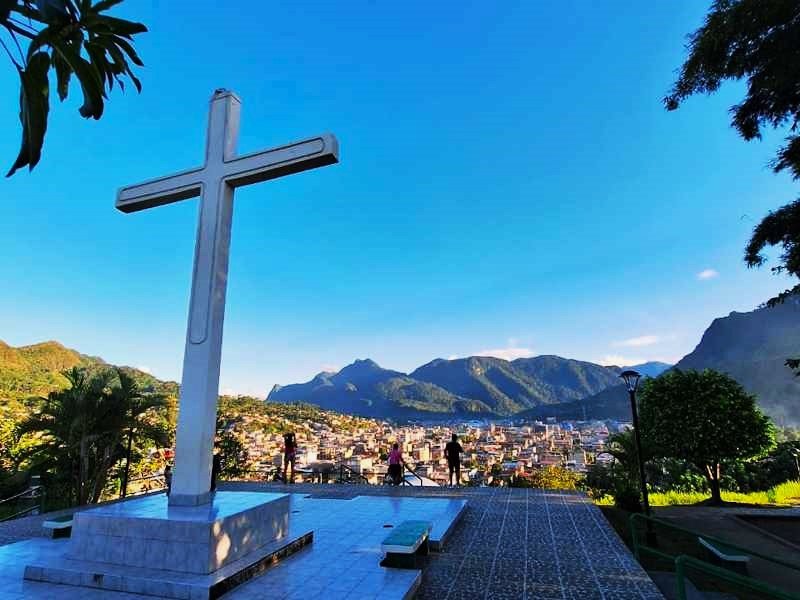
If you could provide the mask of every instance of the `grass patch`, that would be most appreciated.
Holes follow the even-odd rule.
[[[727,503],[757,506],[787,506],[800,505],[800,481],[788,481],[765,491],[746,493],[723,491],[721,495],[723,502]],[[670,491],[668,492],[656,492],[649,494],[649,504],[653,507],[691,505],[704,503],[710,499],[710,494],[701,492],[684,492]],[[594,500],[599,506],[612,506],[614,502],[613,496],[605,496]]]

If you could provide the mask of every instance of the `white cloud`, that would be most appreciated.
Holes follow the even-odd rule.
[[[701,281],[703,281],[715,278],[719,276],[719,272],[714,269],[709,268],[701,271],[696,274],[696,278]]]
[[[481,350],[474,355],[481,356],[487,356],[494,357],[510,361],[519,358],[526,358],[534,356],[534,352],[530,348],[516,347],[508,347],[506,348]]]
[[[134,367],[138,370],[148,374],[152,374],[152,369],[148,366],[141,365],[136,367]]]
[[[624,356],[616,354],[609,354],[611,355],[606,355],[596,361],[598,364],[606,366],[629,366],[646,362],[646,359],[628,356]]]
[[[341,367],[337,365],[331,364],[324,364],[319,368],[323,372],[337,372],[341,370]]]
[[[661,337],[657,335],[645,335],[618,341],[613,343],[613,346],[618,347],[642,347],[656,344],[662,341]]]

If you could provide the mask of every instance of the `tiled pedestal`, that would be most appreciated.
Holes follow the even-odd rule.
[[[25,579],[79,585],[178,598],[210,598],[213,589],[230,587],[219,584],[230,577],[241,579],[240,573],[254,572],[253,566],[261,562],[275,560],[285,547],[296,548],[311,540],[310,531],[289,538],[289,496],[285,494],[250,492],[218,492],[210,504],[192,507],[169,506],[164,494],[136,499],[76,513],[69,548],[64,556],[47,564],[28,565],[25,571]]]

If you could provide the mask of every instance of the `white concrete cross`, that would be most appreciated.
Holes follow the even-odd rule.
[[[272,149],[236,157],[241,102],[235,94],[226,90],[216,90],[210,103],[205,161],[204,166],[120,189],[115,206],[123,212],[133,212],[194,197],[201,197],[180,398],[174,473],[169,503],[173,505],[200,505],[210,501],[210,481],[218,395],[221,352],[234,188],[288,175],[338,162],[338,143],[333,135],[327,134]]]

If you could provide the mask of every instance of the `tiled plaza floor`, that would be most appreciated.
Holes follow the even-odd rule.
[[[231,483],[224,488],[309,494],[318,498],[345,499],[364,496],[440,498],[455,497],[468,500],[467,508],[439,553],[432,553],[424,570],[416,598],[437,600],[526,598],[559,599],[631,599],[654,600],[663,598],[596,507],[582,495],[538,490],[498,488],[392,488],[380,486],[316,485],[281,486],[273,484]],[[256,579],[223,596],[227,599],[288,598],[380,597],[380,591],[392,592],[391,584],[374,573],[359,568],[366,556],[374,563],[376,540],[361,527],[370,521],[413,518],[413,510],[391,514],[393,504],[386,498],[380,501],[358,500],[351,502],[314,504],[310,499],[299,506],[300,512],[293,515],[300,525],[310,524],[315,530],[314,544]],[[51,585],[49,590],[19,587],[13,574],[3,572],[10,555],[0,547],[0,600],[27,598],[99,598],[86,589]],[[14,541],[37,534],[40,524],[33,518],[13,524],[0,524],[0,540]],[[340,574],[336,591],[324,583],[331,572]],[[114,600],[134,597],[120,594],[105,594]],[[350,538],[347,553],[343,549],[343,535]],[[404,584],[396,578],[397,590]],[[408,571],[408,577],[414,577],[416,572]]]

